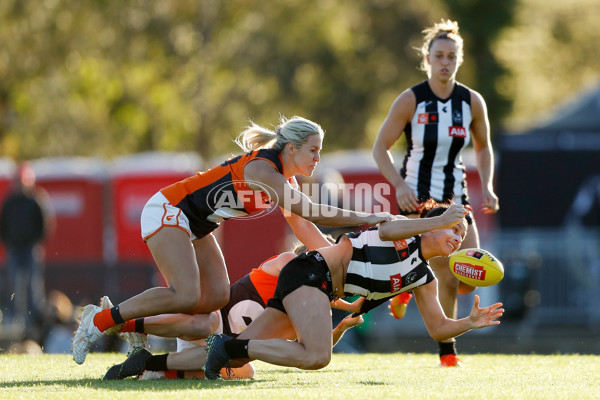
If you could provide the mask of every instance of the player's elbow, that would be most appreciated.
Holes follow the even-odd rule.
[[[444,331],[442,328],[441,324],[429,325],[426,324],[427,330],[432,339],[433,339],[438,342],[442,342],[443,341],[451,338],[453,336],[448,336]]]
[[[431,330],[429,333],[433,340],[434,340],[437,342],[441,342],[448,339],[450,338],[443,335],[441,335],[435,332],[431,332]]]
[[[393,233],[392,224],[388,222],[382,222],[379,227],[378,229],[379,237],[382,241],[387,241],[394,240]]]

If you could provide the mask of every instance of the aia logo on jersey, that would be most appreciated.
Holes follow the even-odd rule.
[[[437,124],[438,122],[438,113],[436,112],[431,112],[427,113],[422,113],[418,114],[418,124]]]
[[[391,293],[399,292],[402,287],[402,278],[400,273],[397,274],[392,276],[390,276],[391,288]]]
[[[480,259],[482,258],[484,254],[481,252],[474,250],[470,250],[466,252],[465,255],[468,256],[478,259]]]
[[[456,126],[450,126],[449,129],[449,136],[451,137],[466,138],[466,130],[464,127]]]

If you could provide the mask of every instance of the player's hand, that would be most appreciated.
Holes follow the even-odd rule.
[[[443,223],[443,228],[451,227],[457,224],[463,220],[468,213],[468,208],[461,204],[452,203],[448,209],[441,215],[441,219]]]
[[[496,320],[503,315],[504,309],[499,307],[502,307],[502,303],[499,302],[487,307],[479,308],[480,300],[479,296],[475,294],[474,299],[474,304],[470,313],[469,318],[472,325],[471,329],[477,329],[500,324],[500,321]]]
[[[486,214],[495,214],[499,209],[499,200],[495,193],[489,188],[484,188],[481,193],[482,197],[482,212]]]
[[[359,325],[363,323],[364,321],[362,315],[354,316],[353,317],[353,314],[346,316],[338,325],[338,326],[342,331],[346,331],[346,330]]]
[[[391,221],[394,219],[394,215],[388,212],[379,212],[381,213],[372,214],[368,217],[367,218],[367,224],[370,225],[375,225],[382,222],[386,222]]]
[[[413,190],[405,183],[403,183],[396,188],[396,199],[398,203],[400,210],[404,212],[417,212],[418,210],[419,204],[417,196]]]

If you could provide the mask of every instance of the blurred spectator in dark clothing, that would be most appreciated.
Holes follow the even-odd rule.
[[[565,219],[565,225],[572,227],[600,228],[600,174],[596,174],[590,176],[585,179],[579,188],[574,200]]]
[[[23,324],[26,328],[26,332],[40,326],[43,321],[45,297],[44,278],[43,251],[42,242],[48,235],[52,228],[54,218],[49,205],[48,196],[44,190],[35,186],[35,174],[30,164],[26,162],[21,162],[18,167],[12,186],[0,209],[0,239],[7,251],[7,264],[9,276],[11,298],[9,310],[13,323]]]

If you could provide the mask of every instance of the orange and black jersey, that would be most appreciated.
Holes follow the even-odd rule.
[[[254,269],[249,273],[232,285],[230,289],[230,299],[227,305],[220,310],[223,326],[223,333],[232,337],[236,337],[255,319],[262,313],[269,299],[273,297],[277,283],[279,277],[268,274],[260,267]],[[269,259],[264,262],[266,262],[274,258]]]
[[[271,163],[279,173],[283,174],[283,164],[280,156],[274,149],[259,149],[227,160],[222,164],[161,189],[161,192],[173,206],[180,208],[189,220],[191,231],[199,238],[203,237],[218,227],[220,222],[228,219],[262,211],[270,207],[270,200],[267,194],[263,192],[252,190],[244,178],[244,167],[250,162],[257,159],[262,159]]]

